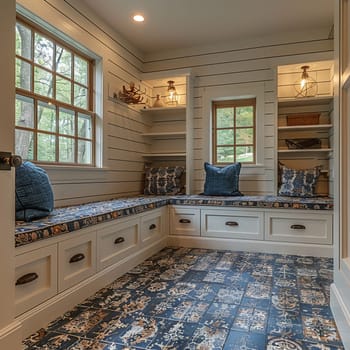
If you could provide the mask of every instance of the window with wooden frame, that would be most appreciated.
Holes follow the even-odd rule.
[[[93,112],[93,81],[92,77],[93,61],[67,44],[33,24],[18,18],[16,25],[16,107],[15,130],[15,144],[16,154],[21,155],[23,159],[41,163],[73,165],[86,165],[93,166],[95,162],[95,116]]]
[[[212,152],[213,163],[219,165],[224,165],[236,162],[256,164],[256,127],[256,98],[247,99],[220,101],[214,101],[212,104],[212,114],[213,118],[212,123],[212,143],[213,147]]]

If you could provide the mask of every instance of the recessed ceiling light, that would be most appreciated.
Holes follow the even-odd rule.
[[[139,14],[137,14],[133,16],[134,21],[139,22],[143,22],[144,20],[144,19],[143,15]]]

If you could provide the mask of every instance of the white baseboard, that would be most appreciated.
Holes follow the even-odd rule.
[[[21,323],[17,321],[15,321],[10,324],[4,328],[0,329],[0,349],[16,350],[20,350],[22,349],[21,340]]]
[[[147,247],[113,265],[112,265],[70,288],[23,314],[17,317],[16,321],[22,324],[22,333],[19,339],[23,339],[40,329],[47,326],[49,322],[60,316],[95,293],[102,288],[111,283],[116,279],[152,255],[156,253],[166,246],[166,237],[160,241],[156,242],[150,246]],[[16,349],[11,347],[0,347],[0,349]]]
[[[307,256],[326,257],[333,257],[333,245],[324,245],[300,243],[277,242],[269,241],[249,240],[229,239],[187,236],[168,236],[168,245],[198,248],[216,249],[238,251],[261,252],[266,253],[286,254]]]
[[[350,310],[346,306],[334,282],[331,286],[330,303],[331,309],[335,320],[337,325],[338,330],[342,339],[343,345],[346,350],[350,350]]]

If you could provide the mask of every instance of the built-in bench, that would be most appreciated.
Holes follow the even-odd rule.
[[[332,217],[333,201],[329,198],[314,198],[306,199],[270,196],[215,197],[197,195],[183,196],[152,196],[117,199],[55,209],[48,217],[28,223],[17,222],[15,236],[16,247],[15,292],[15,311],[18,321],[22,324],[23,336],[27,336],[32,333],[108,284],[169,244],[189,247],[257,251],[269,253],[292,253],[304,255],[332,256]]]
[[[168,205],[203,206],[207,206],[229,208],[256,208],[279,209],[325,210],[333,210],[333,199],[327,197],[307,198],[284,197],[268,195],[269,196],[243,196],[227,197],[195,195],[183,195],[179,196],[155,196],[124,198],[97,202],[55,209],[52,214],[44,218],[29,223],[23,222],[17,222],[15,229],[15,243],[16,247],[24,245],[44,239],[86,228],[90,226],[144,212],[153,209]]]

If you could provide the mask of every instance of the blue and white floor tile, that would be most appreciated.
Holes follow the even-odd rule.
[[[236,349],[255,350],[291,350],[344,349],[329,307],[329,288],[332,281],[332,259],[272,254],[265,254],[182,248],[166,248],[142,263],[53,322],[45,329],[41,329],[23,342],[25,350],[87,350],[232,350]]]

